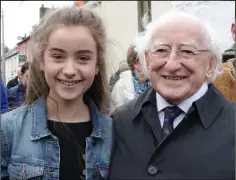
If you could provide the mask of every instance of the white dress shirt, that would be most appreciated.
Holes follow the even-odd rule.
[[[208,83],[204,83],[198,91],[190,97],[179,104],[177,105],[183,112],[175,119],[173,123],[173,127],[176,128],[179,123],[183,120],[184,116],[185,116],[192,105],[192,103],[200,98],[207,92],[208,88]],[[163,127],[164,121],[164,109],[169,106],[173,106],[164,99],[160,94],[156,93],[157,109],[159,117],[161,128]]]

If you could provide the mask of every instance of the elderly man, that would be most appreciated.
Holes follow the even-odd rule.
[[[136,50],[141,54],[145,53],[145,65],[153,87],[148,89],[137,98],[125,105],[120,107],[113,113],[114,123],[115,145],[110,174],[110,180],[121,179],[156,179],[170,179],[174,180],[179,179],[228,179],[234,179],[235,171],[235,104],[227,101],[221,93],[216,89],[212,83],[217,74],[217,70],[218,66],[221,62],[221,55],[209,28],[196,18],[190,15],[178,12],[180,13],[169,13],[161,17],[156,21],[147,26],[146,34],[139,39]]]

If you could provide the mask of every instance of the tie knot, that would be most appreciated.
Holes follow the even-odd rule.
[[[171,120],[169,119],[173,120],[177,117],[182,113],[182,110],[177,106],[168,106],[170,107],[166,107],[164,110],[165,114],[165,118]]]

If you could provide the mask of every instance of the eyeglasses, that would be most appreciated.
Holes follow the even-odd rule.
[[[156,47],[151,50],[148,51],[150,52],[155,56],[159,58],[164,58],[169,57],[172,51],[172,50],[176,52],[178,56],[183,58],[188,59],[192,58],[204,52],[209,52],[209,50],[207,49],[200,50],[189,48],[182,48],[178,50],[174,50],[169,48],[160,47]]]

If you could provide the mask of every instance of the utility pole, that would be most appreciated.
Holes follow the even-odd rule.
[[[6,83],[6,79],[5,68],[5,44],[4,37],[5,39],[4,30],[4,12],[2,8],[1,18],[2,26],[2,51],[1,49],[2,53],[1,55],[2,61],[2,66],[3,66],[2,70],[3,72],[2,71],[3,76],[3,80],[5,84]]]

